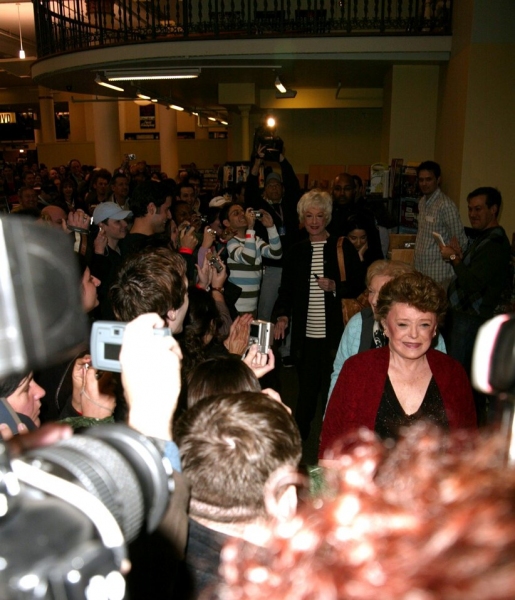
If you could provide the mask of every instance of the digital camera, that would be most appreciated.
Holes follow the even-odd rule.
[[[126,323],[109,321],[98,321],[93,324],[91,332],[90,345],[90,349],[92,360],[92,366],[98,370],[114,372],[121,372],[121,367],[119,359],[120,352],[126,325]],[[153,335],[162,336],[171,336],[171,332],[169,328],[156,328]]]
[[[249,345],[257,344],[259,348],[259,352],[265,354],[268,352],[271,347],[273,340],[273,335],[274,327],[273,323],[261,320],[255,320],[251,322],[249,340]]]
[[[218,256],[213,256],[207,260],[210,266],[214,266],[214,267],[219,274],[223,269],[223,267]]]

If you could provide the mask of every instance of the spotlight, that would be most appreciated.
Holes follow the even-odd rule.
[[[267,126],[271,129],[275,128],[276,124],[275,118],[271,117],[266,118],[266,122]]]
[[[279,92],[283,93],[282,94],[286,93],[287,90],[280,80],[279,76],[277,76],[275,80],[275,86]]]

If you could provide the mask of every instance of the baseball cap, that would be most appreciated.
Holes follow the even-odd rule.
[[[227,204],[227,199],[223,196],[217,196],[212,199],[209,203],[209,207],[211,208],[215,207],[217,208],[223,206],[226,202]]]
[[[276,172],[272,172],[268,174],[266,178],[265,185],[267,185],[270,181],[275,180],[279,181],[281,184],[282,182],[281,176],[277,173]]]
[[[106,219],[110,218],[115,220],[119,220],[126,219],[127,217],[132,215],[132,212],[127,210],[122,210],[117,203],[113,202],[103,202],[96,207],[93,213],[93,223],[98,224]]]

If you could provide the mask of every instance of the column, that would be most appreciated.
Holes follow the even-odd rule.
[[[159,143],[161,162],[161,171],[167,172],[167,176],[174,179],[179,169],[179,162],[177,136],[177,112],[174,110],[162,105],[158,105],[160,137]]]
[[[118,102],[110,99],[107,101],[93,102],[93,121],[95,156],[95,160],[96,166],[106,168],[111,170],[121,162],[121,155],[119,125],[118,106]]]
[[[249,126],[250,105],[241,105],[237,107],[240,111],[241,117],[241,147],[242,155],[246,161],[250,155],[250,145]]]
[[[40,120],[41,128],[40,143],[56,143],[55,120],[55,115],[53,95],[50,89],[40,86],[39,91]]]
[[[79,142],[85,142],[87,138],[86,119],[85,112],[86,104],[82,102],[75,102],[70,98],[68,105],[69,109],[70,131],[69,141],[74,143]]]

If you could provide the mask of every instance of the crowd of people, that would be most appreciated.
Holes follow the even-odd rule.
[[[428,160],[417,168],[421,197],[414,265],[387,260],[386,225],[367,202],[361,180],[345,172],[335,178],[330,191],[314,188],[303,193],[291,163],[280,153],[275,164],[264,161],[266,148],[258,146],[245,185],[212,197],[204,191],[201,174],[194,168],[179,172],[175,180],[149,169],[143,161],[130,165],[127,160],[114,170],[84,168],[76,158],[65,167],[24,166],[21,173],[5,164],[2,177],[8,219],[30,218],[49,228],[49,235],[67,235],[80,267],[82,309],[89,319],[129,322],[121,354],[122,375],[95,371],[88,348],[64,363],[0,380],[2,403],[0,433],[5,440],[41,427],[41,423],[60,421],[76,428],[125,421],[149,435],[177,444],[177,467],[184,475],[184,503],[178,510],[174,529],[183,532],[175,544],[173,569],[164,566],[150,536],[136,552],[145,567],[134,565],[132,597],[145,597],[148,574],[156,570],[154,597],[196,598],[210,590],[220,599],[260,597],[257,588],[266,582],[266,595],[279,598],[370,598],[373,585],[401,592],[375,593],[380,597],[408,597],[412,580],[406,576],[407,591],[398,583],[395,559],[382,550],[366,563],[364,546],[382,543],[403,553],[390,524],[383,543],[370,526],[372,539],[354,539],[350,515],[336,534],[327,520],[343,510],[357,519],[379,519],[382,511],[403,520],[402,532],[411,525],[402,491],[388,495],[400,480],[407,490],[412,485],[400,465],[417,444],[440,444],[451,456],[462,441],[471,457],[480,445],[475,430],[492,421],[492,401],[471,388],[471,353],[477,330],[510,298],[512,279],[510,244],[499,220],[502,196],[494,187],[477,188],[467,198],[471,228],[465,229],[454,203],[440,190],[440,165]],[[303,442],[312,436],[315,414],[325,407],[319,447],[319,464],[324,473],[321,493],[331,498],[327,506],[297,495],[307,485],[299,469]],[[299,386],[293,413],[281,402],[279,369],[296,366]],[[310,572],[306,560],[324,561],[324,551],[340,555],[312,580],[333,591],[328,595],[302,583]],[[275,323],[270,348],[248,343],[255,320]],[[350,317],[341,304],[365,295],[367,306]],[[422,589],[417,598],[462,598]],[[150,333],[154,326],[167,326],[173,337],[158,338]],[[438,528],[434,516],[421,523],[413,521],[413,528]],[[221,585],[219,568],[223,547],[233,538],[223,555],[225,583]],[[311,551],[299,541],[302,532],[314,539]],[[378,440],[399,443],[390,456]],[[422,478],[423,451],[418,466],[406,465]],[[444,493],[435,493],[428,503],[443,502]],[[295,521],[299,501],[306,518]],[[325,547],[324,534],[339,538]],[[428,461],[441,460],[434,451]],[[360,588],[358,578],[369,578]]]

